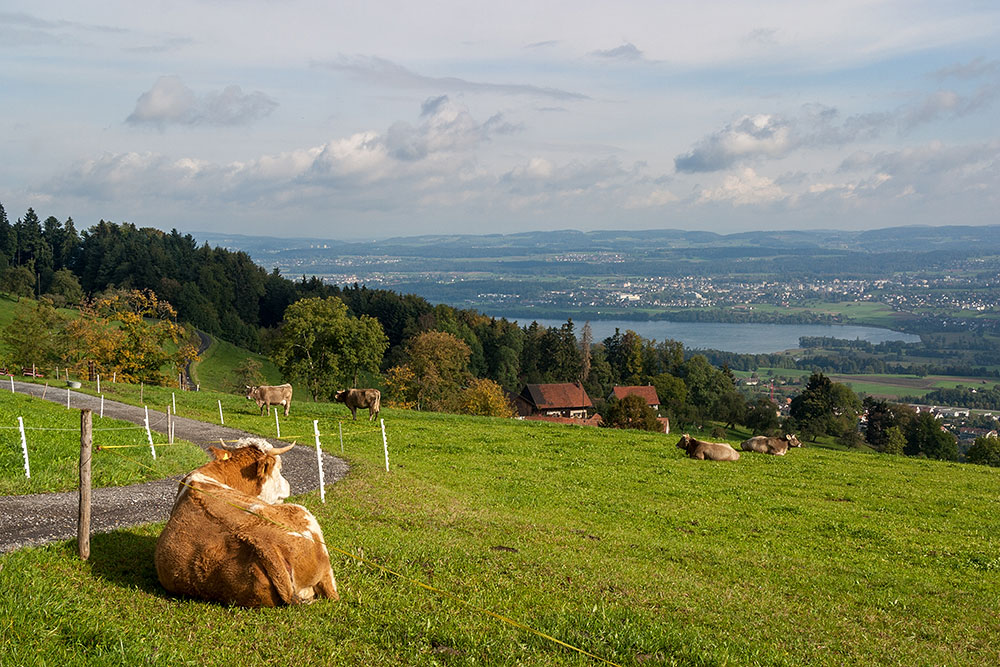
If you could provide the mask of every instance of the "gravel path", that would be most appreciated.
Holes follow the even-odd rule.
[[[0,496],[0,554],[23,547],[77,537],[78,491],[60,493],[14,496]],[[169,515],[181,475],[156,481],[123,487],[95,488],[92,492],[92,532],[106,532],[124,527],[165,520]],[[282,455],[282,473],[289,482],[293,496],[319,488],[315,448],[299,445]],[[175,416],[175,436],[196,443],[207,449],[208,443],[222,439],[229,441],[252,435],[248,432]],[[105,399],[103,415],[142,425],[145,415],[143,408]],[[343,478],[349,470],[346,461],[323,453],[324,481],[328,485]],[[70,406],[75,409],[89,408],[99,413],[101,398],[70,391]],[[166,413],[149,410],[151,429],[166,434]],[[15,391],[41,398],[44,387],[31,383],[15,382]],[[45,399],[64,404],[66,399],[65,391],[50,388]],[[277,447],[288,445],[274,439],[268,440]]]

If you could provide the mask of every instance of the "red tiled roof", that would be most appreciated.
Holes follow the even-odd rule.
[[[580,383],[558,383],[556,384],[528,384],[522,394],[530,398],[537,410],[553,410],[573,408],[593,408],[593,403]]]
[[[648,405],[659,405],[660,401],[656,392],[655,387],[647,385],[645,386],[617,386],[613,388],[613,395],[620,400],[630,395],[638,395],[644,399]]]

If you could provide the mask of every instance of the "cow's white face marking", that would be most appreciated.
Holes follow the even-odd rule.
[[[276,504],[281,502],[290,495],[290,486],[288,482],[281,474],[281,460],[280,456],[275,456],[276,464],[270,477],[264,481],[260,492],[258,496],[261,500],[269,504]]]

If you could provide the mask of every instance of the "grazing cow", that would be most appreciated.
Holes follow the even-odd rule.
[[[300,505],[282,503],[290,491],[288,482],[281,474],[281,454],[292,447],[274,449],[265,439],[243,438],[232,451],[212,447],[213,461],[193,471],[181,481],[170,517],[156,544],[155,564],[159,580],[168,592],[240,606],[253,607],[306,603],[318,598],[339,598],[321,528],[308,510]]]
[[[343,403],[349,408],[352,414],[352,418],[356,420],[356,410],[359,408],[368,408],[370,415],[370,422],[380,413],[380,392],[376,389],[348,389],[339,391],[335,395],[336,401]]]
[[[730,461],[735,461],[740,458],[740,454],[728,444],[702,441],[693,438],[688,434],[684,434],[677,444],[677,447],[685,451],[689,457],[701,460]]]
[[[802,447],[801,442],[793,434],[787,434],[783,437],[756,436],[741,442],[741,449],[744,451],[750,451],[780,456],[785,455],[790,447]]]
[[[284,415],[288,417],[292,394],[292,385],[286,384],[275,386],[247,386],[247,399],[256,401],[262,415],[270,411],[271,405],[284,405]]]

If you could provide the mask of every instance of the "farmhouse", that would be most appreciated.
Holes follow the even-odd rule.
[[[649,384],[645,386],[615,386],[608,398],[615,398],[621,400],[630,395],[637,395],[644,399],[647,405],[655,410],[659,410],[660,401],[655,388]]]
[[[526,417],[538,415],[552,417],[564,417],[582,419],[587,419],[587,410],[593,408],[593,404],[580,382],[574,383],[538,384],[528,384],[512,401],[519,417]]]

